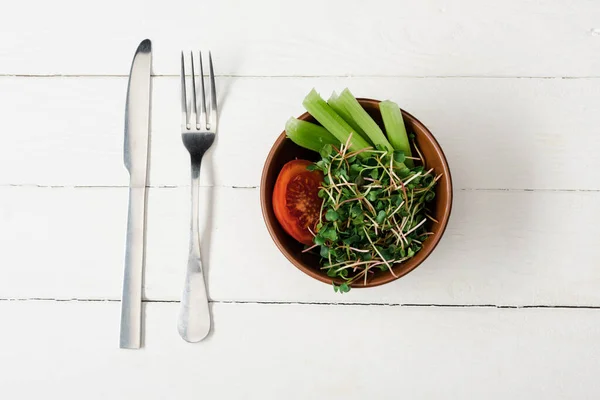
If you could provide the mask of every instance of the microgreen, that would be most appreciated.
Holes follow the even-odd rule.
[[[310,168],[324,172],[324,179],[319,195],[323,200],[322,215],[314,241],[316,250],[322,258],[322,268],[330,278],[340,278],[344,282],[339,285],[334,284],[334,291],[343,293],[349,292],[351,283],[367,283],[377,271],[387,271],[396,277],[393,267],[415,256],[432,233],[428,231],[428,221],[434,221],[427,206],[435,196],[435,186],[439,176],[419,165],[408,168],[403,162],[407,159],[403,151],[389,152],[380,147],[363,149],[360,157],[348,147],[351,138],[338,147],[327,144],[320,151],[321,159]]]

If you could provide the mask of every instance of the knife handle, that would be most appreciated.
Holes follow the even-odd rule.
[[[129,204],[127,228],[126,250],[124,276],[121,309],[121,319],[120,348],[137,349],[141,346],[142,294],[144,254],[145,234],[145,211],[146,187],[130,187],[129,194]]]
[[[198,342],[205,338],[208,334],[211,327],[211,323],[209,305],[200,252],[199,223],[199,179],[201,159],[192,161],[192,203],[189,254],[184,287],[178,324],[178,330],[181,337],[188,342]]]

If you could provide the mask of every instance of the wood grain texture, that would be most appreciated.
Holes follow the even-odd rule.
[[[0,352],[7,361],[1,365],[0,384],[4,397],[16,400],[48,397],[66,399],[183,399],[208,398],[217,400],[238,398],[251,399],[440,399],[534,399],[596,398],[600,393],[598,381],[600,350],[597,339],[600,334],[600,313],[596,310],[539,310],[457,309],[351,306],[213,304],[214,332],[205,342],[191,345],[182,341],[174,328],[178,304],[146,304],[146,348],[139,351],[118,350],[115,339],[119,303],[53,302],[0,302],[4,324],[20,329],[0,329]]]
[[[600,273],[594,260],[600,259],[600,251],[596,243],[600,235],[600,226],[589,222],[600,220],[599,192],[457,191],[449,227],[439,246],[424,264],[408,275],[393,283],[375,288],[351,291],[348,295],[335,294],[332,288],[305,275],[290,264],[278,251],[268,235],[261,216],[258,189],[219,188],[202,188],[201,207],[203,259],[207,270],[209,297],[216,301],[342,302],[397,304],[434,304],[469,305],[486,304],[506,306],[555,305],[600,306]],[[127,188],[50,188],[0,187],[0,298],[119,299],[124,256]],[[180,297],[187,257],[189,213],[189,188],[151,188],[149,192],[145,286],[145,297],[149,299],[176,301]]]
[[[600,183],[593,171],[600,170],[600,159],[593,150],[600,148],[600,137],[597,133],[600,117],[595,105],[600,87],[600,79],[574,79],[353,78],[222,78],[217,80],[220,96],[221,118],[218,139],[203,164],[202,184],[206,186],[258,186],[264,158],[289,117],[303,113],[301,101],[313,86],[327,96],[332,90],[348,86],[359,96],[395,100],[429,127],[446,152],[456,188],[600,190]],[[32,78],[0,77],[0,106],[4,111],[0,124],[2,135],[0,150],[0,185],[126,186],[129,180],[122,161],[124,100],[127,82],[125,78]],[[150,183],[155,186],[189,186],[189,160],[180,138],[179,82],[177,78],[154,78]],[[43,125],[26,124],[31,115],[32,98],[36,100],[36,114]]]
[[[293,6],[276,0],[246,2],[235,0],[172,1],[164,5],[149,4],[141,0],[124,2],[113,0],[92,4],[67,0],[44,2],[30,0],[13,4],[0,15],[0,74],[23,74],[126,75],[134,49],[143,38],[152,38],[155,50],[154,69],[157,74],[179,74],[178,53],[181,49],[212,49],[216,58],[216,67],[220,74],[306,76],[327,75],[412,76],[598,76],[600,65],[599,9],[594,1],[549,0],[485,2],[474,0],[449,1],[377,0],[366,5],[358,1],[336,0],[332,1],[306,0]]]

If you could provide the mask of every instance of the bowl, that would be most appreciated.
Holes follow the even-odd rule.
[[[427,169],[433,168],[436,174],[443,174],[436,187],[436,194],[432,207],[433,217],[439,222],[431,222],[430,230],[435,234],[424,242],[422,248],[414,257],[403,263],[395,265],[393,269],[396,276],[392,275],[390,271],[377,271],[365,285],[363,281],[353,283],[351,287],[371,287],[381,285],[397,279],[409,273],[421,264],[433,251],[439,242],[446,228],[450,216],[452,203],[452,187],[451,176],[447,161],[441,147],[428,129],[418,120],[410,114],[402,110],[403,117],[407,131],[414,133],[415,139],[423,156]],[[262,213],[268,230],[277,247],[290,262],[306,274],[322,282],[341,284],[344,280],[328,277],[325,270],[321,270],[320,257],[315,254],[302,252],[304,246],[286,233],[277,220],[272,207],[272,195],[276,180],[281,169],[287,162],[297,158],[317,161],[320,157],[317,153],[300,147],[287,138],[284,130],[279,136],[272,147],[266,159],[263,169],[260,190]],[[378,100],[362,98],[358,100],[361,105],[381,127],[383,127]],[[317,123],[315,119],[306,112],[299,119]]]

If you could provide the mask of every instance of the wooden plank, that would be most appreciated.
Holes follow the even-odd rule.
[[[179,74],[179,51],[183,49],[213,49],[217,71],[223,74],[248,75],[307,76],[323,75],[416,76],[597,76],[600,62],[600,38],[598,34],[600,10],[594,1],[578,2],[577,7],[563,0],[507,1],[490,3],[473,0],[454,2],[435,0],[425,2],[387,0],[365,6],[358,0],[336,0],[332,1],[306,0],[300,5],[289,7],[276,0],[241,2],[233,0],[191,2],[176,0],[163,7],[153,7],[141,0],[122,2],[111,0],[91,5],[71,0],[57,0],[52,2],[30,1],[17,2],[0,15],[0,74],[112,74],[127,75],[135,47],[145,36],[154,40],[154,71],[159,74]]]
[[[3,395],[16,400],[58,396],[62,399],[189,399],[201,397],[213,399],[301,399],[316,398],[339,399],[436,399],[440,398],[531,399],[597,398],[600,394],[598,382],[600,349],[597,338],[600,334],[600,312],[596,310],[535,309],[523,310],[464,308],[449,309],[412,307],[213,304],[214,332],[206,341],[190,345],[179,338],[175,326],[178,304],[146,304],[146,347],[140,351],[118,350],[118,304],[102,302],[1,302],[0,307],[4,326],[13,328],[0,330],[0,352],[4,360],[0,383]]]
[[[302,113],[301,99],[314,85],[326,96],[332,90],[350,86],[357,96],[394,99],[429,126],[444,148],[450,163],[456,188],[567,189],[600,189],[600,184],[594,172],[600,169],[600,159],[590,152],[600,147],[600,136],[596,133],[600,122],[600,113],[595,112],[600,79],[524,79],[311,78],[223,78],[218,80],[221,109],[219,138],[204,162],[202,185],[235,186],[258,186],[265,157],[288,117]],[[4,111],[0,129],[4,133],[0,150],[0,184],[9,185],[124,186],[129,182],[122,161],[123,119],[126,78],[26,78],[0,77],[0,106]],[[189,161],[181,142],[177,78],[158,78],[154,80],[153,122],[150,184],[157,186],[189,186]],[[30,124],[32,99],[36,100],[36,115],[41,125]]]
[[[372,289],[354,290],[343,296],[333,292],[331,287],[310,278],[295,268],[279,253],[265,229],[259,206],[258,189],[219,188],[203,188],[201,201],[203,253],[208,276],[210,298],[221,301],[344,302],[399,304],[485,304],[519,306],[530,305],[600,305],[600,273],[594,260],[600,259],[600,249],[596,244],[600,227],[590,222],[600,219],[599,192],[457,191],[450,225],[438,248],[426,262],[409,275],[393,283]],[[0,282],[0,298],[119,299],[124,255],[127,188],[51,188],[5,187],[0,189]],[[146,299],[175,301],[179,299],[187,257],[189,210],[189,188],[151,188],[149,195],[147,237]]]

